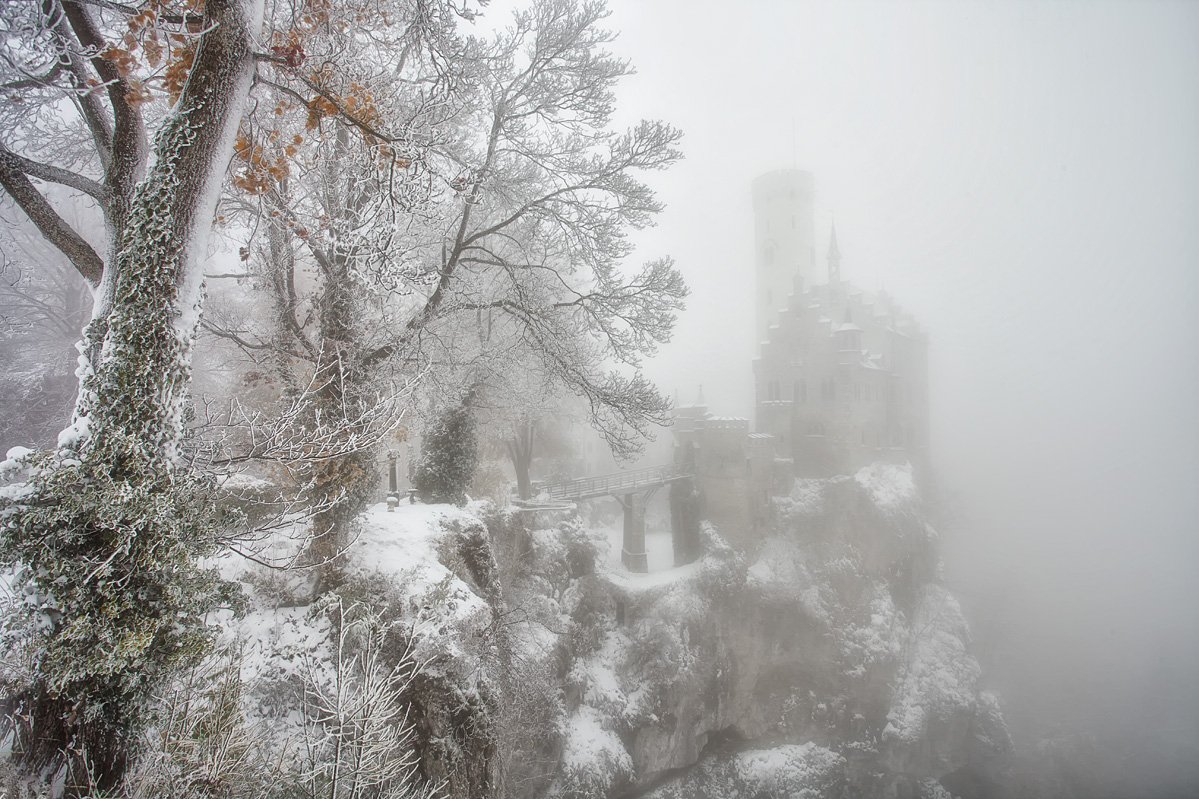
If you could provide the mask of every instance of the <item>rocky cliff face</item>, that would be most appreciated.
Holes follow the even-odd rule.
[[[777,501],[771,531],[749,551],[736,552],[724,544],[718,530],[705,529],[705,555],[696,564],[642,577],[597,568],[593,576],[603,593],[576,622],[592,625],[591,645],[570,649],[565,679],[567,719],[563,763],[552,790],[560,796],[938,796],[949,787],[962,797],[993,794],[1010,745],[997,702],[979,688],[979,666],[969,652],[969,633],[955,598],[937,582],[936,534],[922,519],[918,495],[907,467],[878,464],[849,477],[798,481],[789,497]]]

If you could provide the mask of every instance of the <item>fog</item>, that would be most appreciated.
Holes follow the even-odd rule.
[[[1199,6],[1185,3],[727,3],[622,1],[613,3],[618,52],[632,59],[640,73],[623,87],[621,114],[664,118],[685,130],[686,163],[653,181],[668,206],[659,227],[640,237],[640,255],[673,254],[693,289],[688,309],[650,371],[667,388],[690,400],[700,384],[713,412],[751,416],[753,241],[749,183],[761,171],[796,166],[815,173],[820,268],[832,220],[836,219],[844,276],[864,289],[886,288],[929,331],[932,380],[932,456],[939,483],[947,580],[967,603],[989,680],[1000,689],[1017,728],[1117,731],[1129,740],[1166,718],[1194,734],[1199,712],[1199,629],[1194,612],[1199,593],[1199,358],[1199,146]]]
[[[281,528],[288,570],[306,569],[303,588],[244,572],[260,621],[228,622],[233,636],[263,635],[252,674],[296,674],[262,665],[286,651],[261,619],[364,589],[349,565],[379,567],[389,613],[451,613],[426,636],[463,666],[415,700],[404,687],[379,707],[422,707],[423,758],[456,757],[446,795],[487,796],[493,769],[513,795],[656,796],[733,777],[817,781],[819,761],[841,774],[844,796],[871,784],[884,796],[1178,796],[1199,787],[1199,44],[1199,3],[1158,0],[1026,2],[610,0],[613,51],[639,70],[617,87],[613,127],[659,118],[683,130],[685,161],[661,173],[639,174],[603,130],[614,69],[593,51],[590,6],[545,5],[521,33],[448,56],[374,34],[336,40],[369,67],[377,55],[414,60],[412,76],[327,97],[326,63],[296,85],[314,97],[264,79],[241,123],[232,187],[270,203],[221,214],[196,370],[197,436],[221,450],[218,501],[258,508],[290,502],[253,468],[297,491],[311,516],[261,524],[263,553]],[[131,282],[102,296],[159,294],[105,318],[78,361],[61,357],[86,317],[85,286],[20,216],[0,218],[0,268],[14,305],[0,313],[0,353],[10,374],[11,455],[0,478],[33,482],[30,444],[60,442],[46,475],[65,474],[126,433],[97,409],[123,407],[116,387],[79,405],[121,433],[97,434],[87,413],[58,436],[80,374],[99,386],[125,386],[124,369],[159,369],[163,388],[131,437],[179,417],[192,342],[126,331],[186,329],[185,275],[148,288],[155,259],[192,265],[191,241],[160,249],[151,223],[118,239]],[[683,289],[667,263],[613,289],[608,269],[624,228],[642,221],[644,179],[667,206],[654,227],[634,232],[634,263],[672,256],[692,292],[670,339],[645,364],[648,377],[687,406],[700,395],[714,416],[755,418],[756,260],[751,181],[781,168],[814,176],[818,283],[835,224],[843,279],[866,291],[883,290],[928,333],[931,470],[923,460],[923,346],[900,314],[881,313],[859,327],[819,317],[872,311],[837,289],[794,318],[794,340],[766,352],[796,377],[788,400],[770,383],[775,406],[797,406],[769,435],[689,409],[643,458],[657,471],[621,476],[593,431],[575,436],[569,425],[620,406],[608,444],[669,409],[638,380],[611,390],[604,364],[654,345]],[[40,142],[67,104],[46,100],[40,122],[15,98],[13,139],[47,164],[0,152],[14,207],[51,217],[12,176],[60,181],[45,209],[93,196],[115,208],[143,209],[192,142],[164,147],[143,194],[126,196],[49,163],[76,140]],[[39,636],[72,614],[22,586],[78,584],[21,558],[88,527],[36,516],[76,484],[46,479],[3,495],[9,540],[37,540],[1,563],[0,588]],[[299,80],[324,24],[304,22],[254,57],[279,80]],[[827,410],[852,398],[888,414],[885,431],[859,418],[826,438],[867,461],[821,459]],[[431,186],[363,221],[386,162]],[[146,13],[118,23],[122,44],[93,58],[101,74],[140,47],[154,71],[160,57],[122,33],[144,24],[195,25]],[[89,556],[54,555],[64,570],[101,563],[81,584],[116,585],[103,540]],[[474,33],[495,34],[527,0],[483,0]],[[342,172],[344,136],[322,143],[325,129],[349,121],[361,131],[360,165]],[[652,129],[627,149],[673,162],[674,131]],[[390,124],[413,107],[415,137],[382,139],[358,115]],[[145,527],[175,544],[192,532],[174,508]],[[87,172],[123,133],[92,120],[96,150],[78,155]],[[169,476],[183,429],[172,422],[152,458]],[[481,82],[440,96],[404,92],[453,74]],[[47,719],[70,731],[81,706],[56,696]],[[202,77],[208,46],[168,56]],[[277,119],[254,133],[281,153],[270,167],[249,133],[269,111]],[[17,311],[32,306],[61,329],[46,338]],[[800,415],[821,358],[821,411]],[[0,755],[19,753],[18,735],[0,723]],[[192,220],[194,197],[154,211]],[[130,367],[120,360],[141,346],[166,353]],[[104,778],[123,779],[128,760],[118,746]],[[63,210],[98,246],[101,224]],[[776,258],[768,240],[760,264],[786,267],[798,248]],[[413,228],[407,244],[390,214],[402,208]],[[60,68],[6,88],[60,80]],[[364,245],[337,226],[380,234]],[[423,135],[440,143],[397,157]],[[208,395],[235,398],[222,418]],[[891,349],[866,352],[866,331]]]

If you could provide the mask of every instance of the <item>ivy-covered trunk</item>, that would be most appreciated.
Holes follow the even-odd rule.
[[[61,436],[59,449],[36,457],[27,493],[8,507],[0,542],[3,561],[16,569],[16,591],[22,599],[4,618],[5,644],[23,667],[6,671],[1,688],[15,727],[15,753],[26,772],[50,781],[67,769],[67,792],[77,795],[117,787],[132,759],[148,696],[173,669],[204,652],[210,634],[203,617],[222,600],[217,575],[197,567],[198,557],[212,551],[215,522],[204,487],[177,462],[190,375],[190,354],[202,301],[200,257],[253,73],[251,42],[261,18],[260,1],[207,0],[204,29],[185,90],[157,136],[155,165],[135,192],[83,351],[80,394],[72,427]]]

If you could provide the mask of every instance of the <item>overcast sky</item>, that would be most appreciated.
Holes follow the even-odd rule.
[[[658,117],[684,128],[686,162],[652,181],[669,206],[658,228],[640,237],[640,257],[673,254],[694,289],[689,308],[650,373],[690,400],[700,383],[714,413],[750,415],[753,261],[749,181],[763,171],[795,165],[815,173],[821,264],[830,220],[836,219],[845,277],[868,289],[884,287],[923,323],[931,337],[933,458],[958,518],[945,533],[949,580],[972,606],[997,674],[1029,695],[1071,694],[1076,707],[1104,713],[1150,689],[1164,672],[1199,674],[1199,357],[1199,4],[1156,2],[818,3],[613,0],[612,27],[623,31],[614,50],[632,59],[640,73],[621,86],[621,118]],[[1194,680],[1187,678],[1184,703],[1199,707]]]

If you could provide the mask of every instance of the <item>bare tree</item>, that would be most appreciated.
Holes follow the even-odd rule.
[[[488,40],[472,39],[467,54],[477,94],[458,141],[440,154],[458,169],[450,184],[458,199],[444,226],[444,237],[434,252],[437,280],[404,328],[401,343],[419,342],[420,358],[463,362],[461,350],[486,352],[489,371],[515,367],[515,360],[532,354],[548,381],[587,400],[593,422],[619,454],[636,452],[649,424],[665,422],[669,404],[637,370],[641,358],[667,339],[687,291],[684,282],[668,258],[651,262],[629,276],[619,266],[631,253],[628,231],[649,225],[662,207],[638,174],[668,167],[678,159],[679,132],[662,122],[643,122],[624,132],[610,129],[615,84],[632,68],[603,49],[615,36],[601,26],[607,14],[602,1],[536,0],[529,11],[517,13],[514,25]],[[454,335],[469,326],[475,335]]]
[[[425,155],[459,107],[454,93],[460,43],[455,22],[468,11],[447,3],[398,0],[389,3],[357,2],[322,11],[284,3],[277,14],[302,18],[302,33],[277,36],[272,49],[282,58],[303,57],[314,67],[284,72],[261,82],[259,110],[245,119],[238,141],[232,189],[224,204],[228,217],[259,233],[243,253],[259,300],[270,304],[271,314],[240,320],[213,320],[205,326],[212,335],[235,344],[266,371],[279,390],[278,417],[271,433],[252,442],[287,441],[286,449],[238,446],[223,461],[277,460],[294,472],[311,511],[312,536],[307,564],[314,567],[316,594],[338,582],[339,554],[347,542],[349,526],[377,487],[376,446],[396,430],[405,398],[423,371],[369,362],[365,355],[379,346],[379,332],[399,324],[405,297],[428,280],[428,265],[411,255],[428,238],[427,219],[435,213],[437,179]],[[391,26],[388,18],[410,21]]]

